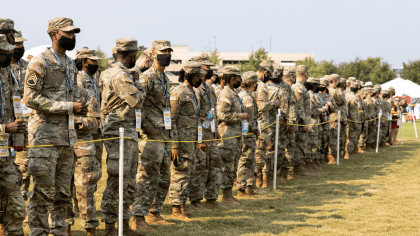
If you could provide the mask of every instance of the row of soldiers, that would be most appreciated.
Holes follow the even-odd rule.
[[[286,70],[280,65],[263,60],[256,72],[250,71],[242,74],[236,66],[226,66],[216,71],[206,56],[198,56],[183,64],[179,76],[179,85],[171,87],[170,82],[164,71],[171,61],[171,43],[166,40],[157,40],[136,59],[138,48],[136,39],[117,39],[113,52],[114,61],[107,70],[100,72],[95,51],[85,47],[78,50],[75,62],[64,53],[75,49],[76,35],[80,31],[69,18],[58,17],[49,21],[47,30],[53,45],[32,58],[29,63],[22,59],[24,51],[22,34],[14,29],[14,21],[0,18],[0,62],[2,122],[0,128],[3,148],[13,145],[14,149],[0,149],[2,189],[1,205],[4,213],[1,222],[6,235],[23,235],[22,222],[25,217],[25,200],[29,199],[28,210],[28,224],[32,235],[71,235],[71,227],[74,223],[73,208],[77,209],[83,227],[88,235],[95,235],[99,222],[97,217],[94,194],[102,174],[102,146],[107,150],[106,169],[108,176],[101,204],[102,221],[106,223],[104,235],[117,235],[115,224],[118,220],[119,129],[124,127],[124,194],[123,229],[124,235],[140,235],[144,232],[158,232],[151,224],[168,225],[175,224],[161,217],[163,203],[168,195],[173,219],[189,222],[194,217],[185,206],[190,200],[192,210],[203,211],[227,207],[218,203],[219,189],[223,194],[221,202],[226,205],[239,206],[241,201],[235,197],[253,199],[252,195],[263,194],[272,187],[272,180],[276,174],[280,183],[303,176],[311,176],[328,163],[335,164],[339,155],[347,159],[375,146],[378,111],[383,115],[380,135],[381,147],[385,147],[390,105],[395,91],[381,90],[379,85],[371,86],[351,78],[346,80],[335,74],[319,79],[310,77],[307,66],[299,65],[295,70]],[[278,151],[275,157],[275,123],[278,116],[280,121]],[[337,127],[341,127],[340,150],[337,150]],[[236,197],[231,193],[235,184],[238,190]],[[33,181],[33,190],[28,192],[31,177]],[[130,228],[129,221],[133,215],[134,220]],[[72,190],[76,198],[73,207]],[[338,126],[338,112],[342,122]],[[274,173],[276,160],[278,173]]]

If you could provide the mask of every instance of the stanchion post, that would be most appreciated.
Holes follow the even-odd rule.
[[[411,110],[412,119],[413,121],[414,127],[416,138],[418,138],[418,136],[416,126],[416,119],[415,119],[413,110]]]
[[[274,162],[274,167],[273,184],[273,188],[275,191],[276,187],[277,169],[277,162],[278,148],[279,130],[279,125],[280,127],[279,120],[280,115],[279,112],[276,116],[276,128],[275,141],[275,145]]]
[[[381,118],[382,114],[382,110],[380,109],[379,113],[378,124],[377,138],[376,153],[378,153],[379,148],[380,132]]]
[[[120,137],[120,146],[119,165],[119,206],[118,225],[118,234],[119,236],[123,236],[123,179],[124,151],[124,128],[120,127],[119,129]]]
[[[401,144],[403,144],[403,122],[402,124],[403,120],[403,115],[401,115],[401,126],[400,124],[401,128],[400,126],[401,132]]]
[[[338,114],[338,130],[337,134],[338,132],[337,141],[337,165],[339,165],[340,155],[339,156],[340,152],[340,138],[341,122],[341,112],[339,109]]]

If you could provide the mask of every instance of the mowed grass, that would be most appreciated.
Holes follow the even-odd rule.
[[[380,149],[379,153],[369,152],[356,159],[348,160],[340,160],[340,165],[328,165],[323,172],[313,176],[289,181],[285,184],[278,185],[277,190],[271,191],[265,195],[256,196],[255,200],[242,200],[242,207],[230,207],[226,210],[214,210],[210,212],[197,212],[191,211],[196,217],[193,222],[187,223],[176,221],[176,226],[155,226],[160,232],[148,235],[197,235],[201,236],[210,235],[420,235],[420,180],[420,139],[415,139],[413,123],[403,124],[404,144],[399,143],[398,146]],[[98,185],[98,190],[95,195],[98,215],[101,219],[100,206],[101,198],[106,182],[105,154],[104,153],[103,176]],[[72,228],[74,236],[85,235],[78,218]],[[164,205],[163,217],[172,222],[170,205]],[[98,233],[102,234],[105,224],[101,223]],[[28,228],[25,223],[25,229],[29,232]]]

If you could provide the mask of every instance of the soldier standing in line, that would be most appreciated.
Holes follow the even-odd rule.
[[[396,93],[395,88],[392,87],[392,86],[388,88],[389,93],[390,91],[390,96],[388,100],[386,101],[389,103],[389,107],[390,107],[392,111],[392,107],[393,108],[395,104],[394,97]],[[389,128],[388,137],[386,145],[390,146],[391,144],[392,128],[392,121],[390,121]]]
[[[340,78],[339,83],[337,86],[339,94],[339,95],[344,102],[343,106],[339,106],[339,110],[341,111],[341,117],[340,144],[340,158],[344,158],[346,146],[347,136],[347,127],[348,121],[347,123],[348,109],[346,99],[345,100],[346,81],[344,78]]]
[[[376,90],[368,87],[364,89],[368,92],[368,94],[365,99],[367,105],[367,109],[370,119],[368,123],[368,134],[366,138],[366,146],[367,150],[374,150],[376,147],[375,142],[376,144],[375,135],[376,131],[377,133],[377,119],[378,115],[376,112],[375,104],[376,100],[377,94]]]
[[[382,101],[381,97],[382,97],[381,91],[382,89],[380,85],[374,85],[373,87],[376,93],[375,99],[374,100],[374,104],[375,112],[376,116],[375,117],[379,118],[380,111],[382,110]],[[373,148],[375,151],[376,147],[378,138],[378,134],[377,129],[374,133],[374,140]],[[379,140],[380,142],[381,131],[380,126],[379,129]],[[381,123],[383,123],[383,118],[381,118]],[[376,125],[378,122],[379,121],[376,121]],[[382,111],[382,115],[383,113],[385,111]],[[380,124],[381,126],[383,125],[381,124]],[[375,128],[378,129],[378,127]]]
[[[382,107],[381,105],[382,113],[381,123],[380,134],[380,147],[385,148],[383,147],[387,147],[386,143],[387,141],[387,134],[389,130],[389,122],[391,113],[391,108],[387,100],[391,94],[388,90],[383,90],[381,91],[382,103]]]
[[[0,149],[0,176],[2,180],[0,183],[1,188],[0,195],[2,207],[2,216],[0,219],[0,235],[7,235],[24,236],[22,224],[26,214],[26,206],[19,186],[22,182],[22,175],[20,171],[16,166],[10,149]],[[10,63],[13,55],[9,52],[14,49],[13,35],[14,31],[14,22],[9,19],[0,19],[0,81],[0,113],[1,117],[0,124],[0,147],[9,147],[12,143],[12,139],[10,134],[17,133],[23,134],[26,130],[26,124],[22,121],[14,121],[14,116],[12,101],[12,90],[9,78],[10,68]]]
[[[137,40],[129,38],[121,38],[116,40],[116,44],[117,58],[116,62],[108,72],[102,74],[101,79],[103,86],[101,110],[101,116],[103,125],[102,134],[105,139],[120,137],[119,128],[124,127],[124,167],[123,183],[124,187],[123,206],[123,224],[117,227],[123,227],[123,235],[140,235],[129,227],[129,220],[131,215],[129,209],[130,204],[135,205],[136,201],[134,194],[134,184],[137,172],[139,151],[138,144],[138,123],[141,118],[140,110],[144,101],[145,93],[138,81],[132,75],[130,69],[134,67],[136,59],[137,47]],[[107,171],[108,175],[107,184],[103,194],[101,205],[102,211],[102,221],[105,222],[105,230],[104,235],[116,235],[115,223],[118,221],[118,202],[119,196],[118,192],[119,184],[119,138],[103,141],[107,152]]]
[[[365,153],[365,149],[368,133],[368,129],[369,124],[368,120],[370,120],[371,119],[368,107],[366,100],[368,93],[366,89],[362,88],[358,93],[361,99],[361,101],[363,108],[363,118],[361,126],[362,126],[358,144],[358,152],[362,154]]]
[[[354,82],[349,86],[351,90],[347,92],[346,97],[348,112],[348,116],[349,120],[351,120],[347,128],[347,133],[346,152],[344,158],[348,159],[352,158],[351,154],[353,154],[355,149],[358,142],[358,131],[359,127],[357,122],[359,121],[358,110],[358,101],[356,95],[358,91],[358,85]]]

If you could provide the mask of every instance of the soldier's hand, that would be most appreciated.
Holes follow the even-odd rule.
[[[201,114],[201,121],[205,121],[207,114],[208,113],[203,113],[205,114]]]
[[[180,159],[180,154],[179,149],[176,148],[172,148],[172,155],[170,156],[172,156],[171,160],[172,158],[173,163],[179,163]]]
[[[15,122],[11,122],[6,125],[6,133],[24,133],[26,129],[26,125],[25,125],[24,121],[13,121]]]
[[[83,104],[80,100],[77,102],[73,102],[74,109],[74,113],[77,114],[86,115],[88,111],[88,105],[83,102]]]
[[[327,101],[327,105],[330,106],[332,106],[332,103],[329,101]]]
[[[304,132],[308,132],[309,130],[309,126],[304,126],[303,129]]]
[[[264,143],[259,139],[257,139],[256,144],[257,144],[257,148],[260,150],[264,149]]]
[[[208,146],[204,143],[200,143],[196,145],[198,146],[197,147],[204,152],[206,152],[208,150]]]
[[[282,103],[278,100],[276,100],[276,108],[279,108],[281,104]]]
[[[243,117],[243,119],[247,119],[245,120],[249,121],[249,117],[247,113],[242,113]]]
[[[294,133],[295,131],[295,126],[291,125],[289,125],[288,128],[288,132],[290,133]]]
[[[357,123],[354,123],[354,129],[357,130],[358,130],[358,126]]]
[[[219,132],[216,132],[216,139],[221,139],[221,137]]]

